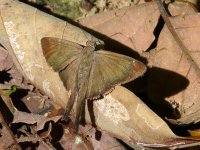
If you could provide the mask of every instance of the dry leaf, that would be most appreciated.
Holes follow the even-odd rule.
[[[65,129],[64,133],[60,141],[59,142],[62,146],[63,147],[66,149],[75,150],[93,150],[93,148],[92,144],[88,141],[82,138],[82,137],[77,135],[76,137],[75,135],[70,133],[68,129]]]
[[[11,56],[7,50],[6,50],[2,47],[0,47],[0,89],[10,89],[12,85],[21,85],[22,81],[22,76],[16,68],[13,63],[12,57]]]
[[[148,49],[154,40],[155,38],[153,32],[159,18],[159,12],[157,8],[156,3],[147,3],[145,4],[138,5],[131,7],[126,7],[122,9],[116,10],[98,14],[92,17],[85,18],[81,20],[80,21],[81,24],[88,27],[117,41],[125,45],[140,54],[144,51]]]
[[[9,54],[7,50],[3,49],[3,47],[0,47],[0,71],[5,70],[7,70],[11,68],[13,64],[13,62],[11,58],[9,60]],[[9,61],[10,60],[12,61]]]
[[[182,124],[186,124],[199,122],[200,118],[199,119],[200,109],[199,110],[200,89],[199,78],[190,63],[189,63],[179,47],[178,47],[171,34],[166,27],[162,31],[160,35],[157,47],[154,52],[153,61],[153,67],[150,72],[148,87],[148,94],[151,99],[152,100],[157,103],[163,103],[164,99],[172,103],[176,103],[177,107],[181,114],[181,118],[177,120],[177,123]],[[199,52],[200,46],[198,40],[200,37],[200,17],[198,13],[192,14],[171,18],[173,25],[186,46],[189,50],[189,52],[192,57],[197,64],[200,65]]]
[[[198,130],[188,130],[191,136],[193,137],[200,138],[200,129],[196,129]]]
[[[95,150],[96,149],[114,149],[119,150],[124,149],[123,145],[116,139],[110,136],[104,132],[100,132],[98,131],[93,127],[89,125],[85,126],[83,127],[85,128],[80,128],[81,132],[83,133],[82,137],[86,140],[87,140],[92,143],[92,144]]]
[[[0,134],[0,149],[5,150],[3,149],[7,149],[13,146],[14,144],[14,140],[13,139],[6,128],[4,127],[3,127]]]
[[[38,148],[36,149],[39,150],[55,150],[55,149],[51,147],[47,144],[43,142],[44,143],[40,143]]]
[[[40,138],[43,138],[44,139],[48,137],[48,135],[49,137],[52,130],[52,125],[51,121],[48,125],[48,127],[47,131],[45,131],[41,133],[40,132],[40,136],[39,134]]]
[[[32,124],[37,124],[37,131],[40,130],[42,130],[43,129],[46,122],[51,121],[57,122],[61,117],[62,116],[57,116],[50,118],[48,118],[42,115],[40,115],[29,113],[17,111],[14,114],[14,118],[12,123],[21,123],[19,122],[23,123]]]

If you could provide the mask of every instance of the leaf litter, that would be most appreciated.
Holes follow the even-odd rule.
[[[9,122],[10,120],[6,118],[2,119],[6,122],[10,124],[10,125],[12,129],[14,125],[15,126],[13,130],[17,130],[21,132],[26,135],[19,135],[18,139],[16,136],[17,141],[19,142],[22,147],[24,145],[21,143],[31,142],[36,143],[39,139],[37,135],[32,133],[28,133],[24,127],[31,125],[30,129],[33,128],[36,132],[43,129],[46,123],[50,121],[54,121],[56,122],[59,120],[60,116],[56,116],[51,118],[48,118],[43,115],[35,114],[38,113],[47,106],[49,108],[49,104],[42,102],[43,105],[39,104],[41,103],[40,99],[47,99],[46,97],[41,95],[37,90],[34,90],[34,88],[29,82],[25,81],[23,77],[18,71],[14,65],[12,60],[9,54],[5,49],[1,48],[0,50],[1,60],[0,66],[1,70],[5,73],[0,76],[2,80],[2,82],[0,85],[1,94],[1,98],[5,101],[9,102],[9,100],[12,104],[11,100],[12,94],[15,94],[15,100],[18,100],[18,103],[24,104],[21,102],[25,101],[24,105],[18,107],[18,109],[13,105],[8,105],[6,106],[10,108],[9,109],[14,111],[13,116],[14,120],[11,122]],[[11,148],[12,150],[15,146],[15,142],[14,144],[13,139],[9,133],[6,127],[2,124],[1,136],[0,138],[1,142],[0,147],[2,149],[6,149]],[[10,95],[9,94],[5,94],[5,90],[9,90],[14,85],[18,86],[17,87],[17,93],[19,89],[21,93],[17,94],[16,95],[16,91]],[[26,104],[28,104],[30,109],[29,108],[29,112],[24,112],[25,109],[21,107],[26,107]],[[22,94],[24,90],[28,91],[25,96]],[[2,110],[1,110],[4,115],[9,112]],[[31,100],[31,102],[27,103],[26,102],[27,99]],[[5,74],[9,76],[9,78],[5,78]],[[20,102],[18,98],[22,98]],[[34,113],[30,113],[30,110],[34,111],[32,112]],[[1,106],[3,104],[2,100],[1,102]],[[17,125],[18,124],[18,128],[15,128]],[[41,106],[41,107],[38,107],[38,105]],[[33,104],[37,104],[37,105],[33,105]],[[3,123],[2,120],[0,122]],[[36,124],[38,125],[33,125]]]
[[[150,99],[157,104],[159,104],[161,100],[169,102],[178,112],[173,110],[173,114],[177,115],[181,118],[169,121],[176,124],[187,124],[199,122],[198,107],[198,78],[188,63],[186,62],[184,57],[169,33],[166,28],[161,31],[156,49],[152,50],[146,55],[149,62],[150,72],[148,82],[148,95]],[[60,108],[52,101],[51,101],[32,85],[16,69],[11,57],[5,50],[0,50],[0,68],[9,75],[6,82],[2,81],[2,90],[9,89],[14,85],[16,85],[22,89],[29,90],[26,94],[21,97],[22,102],[26,108],[21,110],[21,106],[17,107],[14,116],[14,122],[11,123],[11,127],[14,128],[13,132],[23,148],[23,143],[29,142],[39,149],[52,149],[57,146],[62,146],[66,148],[78,149],[80,145],[76,145],[74,139],[75,139],[74,135],[70,133],[70,129],[66,128],[61,136],[53,142],[52,134],[55,128],[62,130],[62,124],[59,120]],[[130,12],[128,9],[100,14],[89,19],[81,20],[82,24],[109,36],[118,32],[121,34],[115,34],[114,39],[119,41],[128,47],[135,50],[142,55],[151,45],[155,39],[153,31],[156,27],[159,16],[155,3],[149,3],[151,4],[140,5],[134,12]],[[193,39],[199,39],[198,34],[198,15],[196,13],[185,15],[184,18],[180,17],[173,18],[172,22],[178,32],[185,43],[191,51],[193,57],[198,63],[198,43]],[[106,142],[111,141],[115,142],[110,146],[121,148],[121,144],[108,134],[104,141],[104,132],[102,132],[102,137],[100,141],[96,140],[94,128],[91,129],[92,133],[91,134],[88,126],[87,126],[82,129],[81,133],[86,133],[80,138],[84,141],[81,146],[89,149],[93,149],[95,145],[101,147],[108,148]],[[156,131],[152,125],[158,124],[161,120],[145,107],[140,111],[138,106],[137,112],[153,130],[153,132],[145,133],[146,135],[155,137]],[[164,135],[160,135],[164,140],[162,144],[168,147],[181,143],[184,145],[188,143],[192,143],[192,141],[182,140],[178,137],[172,134],[170,130],[165,126],[166,131]],[[146,20],[138,20],[139,23],[130,21],[130,29],[133,23],[137,26],[128,32],[122,27],[129,24],[127,22],[123,22],[124,18],[130,18],[130,14],[135,14],[135,18],[137,18],[146,15]],[[131,142],[126,139],[122,139],[125,141],[133,144],[138,143],[143,144],[137,138],[137,134],[138,130],[130,129],[132,136]],[[2,127],[0,140],[7,135],[6,129]],[[145,141],[143,146],[155,147],[159,147],[159,143],[152,145]],[[11,139],[11,143],[1,146],[5,149],[5,146],[13,146],[13,143]],[[166,135],[170,135],[170,139],[166,142],[165,139]],[[195,27],[193,27],[191,19],[195,21]],[[116,22],[120,22],[120,25],[112,26]],[[53,116],[49,118],[45,116],[50,115],[49,110]],[[97,24],[93,24],[98,20],[101,20]],[[153,118],[148,120],[146,116]],[[158,80],[162,76],[162,81]],[[142,130],[146,129],[144,125]],[[168,82],[168,86],[166,86],[166,82]],[[170,77],[174,80],[169,80]],[[114,31],[110,29],[113,27]],[[162,113],[166,116],[165,112]],[[153,122],[154,119],[158,120]],[[144,13],[146,11],[150,13]],[[175,84],[181,84],[178,86]],[[88,129],[88,132],[84,131]],[[96,142],[99,144],[94,144]]]

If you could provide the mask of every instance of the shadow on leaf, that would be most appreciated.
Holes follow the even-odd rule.
[[[189,84],[189,80],[183,76],[172,71],[166,70],[161,68],[153,67],[150,70],[149,68],[148,76],[149,74],[148,83],[148,88],[147,90],[149,99],[150,99],[157,105],[157,109],[156,109],[158,113],[159,114],[164,117],[172,118],[176,117],[174,118],[180,117],[180,116],[179,112],[173,112],[176,111],[176,110],[172,108],[171,104],[169,104],[166,100],[166,98],[170,97],[184,90]],[[175,100],[171,99],[170,101],[172,102]],[[171,110],[170,108],[171,106]]]
[[[30,90],[22,89],[16,89],[18,90],[10,95],[10,96],[14,105],[19,111],[27,112],[31,113],[30,112],[27,107],[22,101],[22,98],[26,96],[27,94],[28,96],[28,91]]]
[[[6,82],[8,82],[12,79],[9,73],[5,70],[4,71],[0,71],[0,84]]]
[[[152,95],[149,97],[153,97],[154,100],[158,100],[161,101],[161,99],[165,99],[167,97],[172,96],[184,90],[189,84],[189,80],[183,76],[174,72],[160,68],[152,67],[154,68],[149,69],[149,79],[148,83],[152,85],[147,86],[151,89],[148,89],[149,95]]]

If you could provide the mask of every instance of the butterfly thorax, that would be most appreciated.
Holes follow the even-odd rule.
[[[91,42],[90,40],[86,42],[86,47],[92,47],[94,50],[96,46],[96,43],[92,41]]]
[[[88,41],[87,40],[86,45],[83,49],[84,52],[82,53],[93,53],[95,51],[96,43],[92,41]]]

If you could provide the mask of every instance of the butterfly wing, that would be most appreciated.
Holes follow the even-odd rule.
[[[76,43],[61,39],[52,37],[45,37],[41,39],[41,43],[43,51],[43,53],[49,65],[53,67],[54,71],[58,72],[65,68],[66,66],[79,57],[79,56],[82,52],[83,48],[82,46]]]
[[[96,51],[94,55],[94,59],[92,67],[90,74],[89,82],[87,92],[87,98],[91,98],[96,97],[108,91],[116,85],[125,83],[135,79],[136,78],[142,75],[143,75],[146,70],[146,68],[144,64],[130,57],[123,55],[111,52],[100,50],[101,51]]]
[[[52,68],[53,66],[54,71],[59,72],[59,75],[64,85],[69,93],[71,94],[67,104],[64,117],[68,118],[74,103],[76,101],[77,97],[77,83],[78,83],[77,79],[77,75],[80,63],[80,59],[77,58],[81,57],[81,55],[83,48],[83,47],[75,43],[68,41],[56,38],[50,37],[46,37],[41,40],[41,43],[44,55],[48,63]]]
[[[80,63],[80,59],[76,59],[70,63],[71,64],[66,67],[66,68],[59,72],[59,75],[61,79],[62,80],[64,85],[69,93],[70,93],[70,97],[68,101],[66,106],[64,118],[65,116],[67,120],[69,116],[72,108],[73,108],[74,103],[77,99],[78,98],[77,95],[77,82],[78,84],[77,77],[78,70]]]

